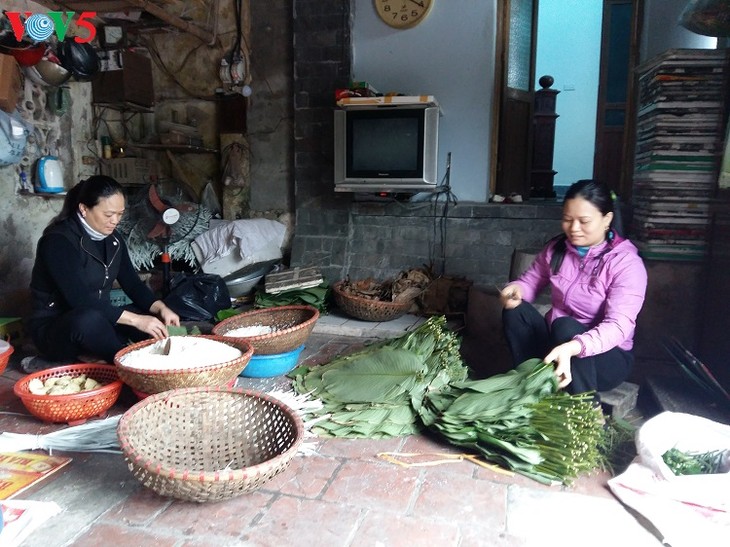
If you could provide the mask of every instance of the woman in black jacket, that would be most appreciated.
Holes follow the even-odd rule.
[[[73,187],[67,194],[60,214],[51,221],[39,241],[30,284],[33,308],[29,329],[34,343],[45,358],[57,361],[77,360],[81,355],[89,355],[112,363],[115,354],[131,340],[136,341],[149,337],[161,339],[167,336],[167,325],[179,325],[179,316],[153,295],[152,291],[142,282],[132,266],[124,240],[116,230],[126,207],[122,186],[110,176],[92,176]],[[109,295],[115,279],[134,304],[117,308],[111,304]]]

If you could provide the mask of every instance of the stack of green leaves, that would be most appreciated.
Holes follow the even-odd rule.
[[[328,282],[324,282],[316,287],[292,289],[275,294],[266,293],[264,290],[256,290],[254,301],[254,308],[266,308],[288,305],[310,305],[316,308],[322,313],[326,313],[327,309],[327,298],[330,290]]]
[[[537,359],[530,359],[509,372],[481,380],[469,380],[450,384],[450,389],[437,393],[428,393],[420,412],[424,424],[444,436],[450,443],[481,453],[488,460],[544,483],[568,483],[581,473],[595,468],[599,461],[598,445],[602,434],[602,416],[596,408],[591,394],[572,396],[558,390],[553,367]]]
[[[442,316],[431,318],[409,333],[394,339],[374,343],[355,353],[335,359],[327,364],[313,367],[299,366],[290,373],[295,391],[323,401],[323,408],[317,412],[316,421],[311,430],[322,436],[345,437],[380,438],[413,434],[423,428],[418,412],[427,392],[436,392],[447,387],[451,382],[462,381],[467,377],[468,371],[459,354],[459,341],[455,334],[446,328],[446,319]]]
[[[715,474],[720,472],[722,461],[726,451],[718,450],[699,453],[695,453],[682,451],[676,448],[672,448],[662,454],[662,458],[665,463],[675,475]]]

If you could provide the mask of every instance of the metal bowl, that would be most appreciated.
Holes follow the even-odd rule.
[[[46,86],[57,87],[63,84],[71,78],[71,72],[58,64],[46,59],[41,59],[37,64],[25,68],[25,73],[31,80],[40,85]]]

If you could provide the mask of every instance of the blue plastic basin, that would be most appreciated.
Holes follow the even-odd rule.
[[[254,354],[245,368],[239,375],[243,377],[252,377],[257,378],[278,376],[288,373],[297,365],[299,357],[304,348],[304,344],[293,350],[285,353],[265,355],[259,354]]]

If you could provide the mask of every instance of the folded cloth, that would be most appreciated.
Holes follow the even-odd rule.
[[[217,226],[198,236],[194,240],[202,253],[201,266],[208,264],[226,256],[237,250],[242,258],[250,256],[270,243],[274,243],[281,247],[286,233],[286,226],[278,221],[260,218],[261,219],[243,219],[221,223]]]

